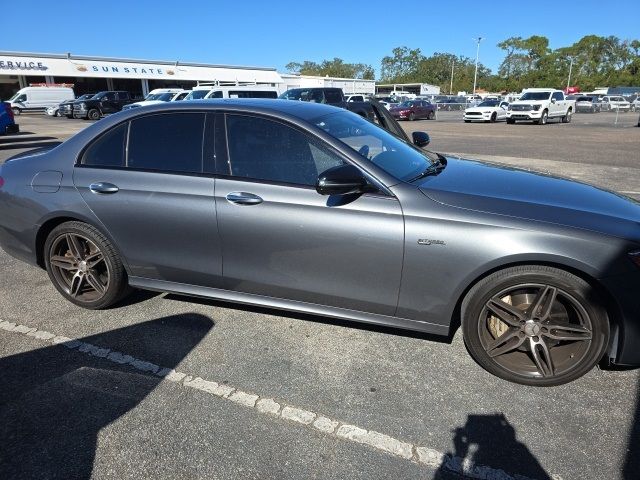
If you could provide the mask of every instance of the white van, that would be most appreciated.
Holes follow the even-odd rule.
[[[263,85],[218,86],[205,85],[200,85],[193,88],[190,94],[185,97],[184,100],[210,99],[233,98],[270,98],[274,99],[278,98],[278,90],[274,87]]]
[[[75,95],[73,89],[68,87],[54,87],[43,86],[39,87],[26,87],[21,89],[12,97],[8,101],[11,105],[14,114],[18,115],[24,111],[43,110],[49,107],[56,106],[67,100],[75,100]]]

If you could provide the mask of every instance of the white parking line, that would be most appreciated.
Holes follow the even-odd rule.
[[[168,382],[173,382],[186,388],[192,388],[255,410],[260,413],[309,427],[323,434],[366,445],[377,450],[412,462],[433,468],[441,467],[469,478],[485,480],[533,480],[519,474],[511,475],[501,470],[473,463],[467,459],[451,456],[430,448],[418,446],[375,431],[344,423],[314,412],[283,403],[278,402],[274,399],[242,391],[234,387],[180,372],[101,346],[97,346],[64,336],[60,336],[49,332],[11,322],[0,320],[0,330],[15,333],[69,348],[85,354],[120,364],[126,364],[140,371],[157,376]],[[563,480],[558,474],[551,474],[551,480]]]

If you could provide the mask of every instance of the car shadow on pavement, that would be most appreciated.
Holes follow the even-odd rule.
[[[38,148],[50,147],[54,147],[60,145],[63,141],[58,140],[54,137],[33,137],[35,138],[23,139],[19,139],[22,141],[19,143],[11,143],[5,144],[0,141],[0,150],[10,150]],[[46,140],[48,141],[41,141]]]
[[[4,480],[40,478],[85,479],[91,476],[98,438],[100,430],[136,407],[163,380],[159,376],[141,371],[61,345],[53,345],[10,356],[0,359],[0,478]],[[164,317],[86,337],[77,340],[99,347],[109,348],[164,367],[175,368],[207,334],[215,323],[208,317],[193,313]]]
[[[465,425],[454,430],[453,442],[455,451],[447,453],[445,458],[438,470],[436,478],[452,472],[477,478],[503,478],[482,470],[484,465],[489,465],[494,469],[500,469],[511,475],[517,474],[538,480],[551,480],[551,476],[546,472],[526,445],[517,439],[515,429],[509,422],[503,414],[490,414],[484,415],[472,414],[467,417]]]

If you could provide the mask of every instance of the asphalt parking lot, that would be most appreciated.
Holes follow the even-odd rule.
[[[640,370],[596,369],[569,385],[544,389],[513,385],[489,375],[468,357],[459,331],[447,339],[326,319],[176,296],[138,292],[114,310],[91,312],[77,308],[59,296],[43,271],[29,267],[0,252],[0,389],[0,478],[210,478],[445,479],[462,477],[493,479],[636,479],[640,477]],[[640,200],[640,128],[635,128],[639,114],[604,113],[575,115],[571,124],[463,124],[460,112],[440,112],[437,120],[402,123],[408,131],[425,130],[432,136],[431,149],[578,179]],[[24,114],[17,118],[23,134],[0,138],[0,163],[18,152],[57,144],[91,122]]]

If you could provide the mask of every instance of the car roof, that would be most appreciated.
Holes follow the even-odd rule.
[[[136,114],[155,111],[160,112],[167,110],[176,111],[182,110],[207,109],[213,107],[232,110],[237,110],[250,111],[258,113],[281,113],[291,115],[297,117],[306,121],[324,115],[337,112],[344,112],[344,109],[324,104],[294,100],[274,99],[235,99],[216,99],[194,100],[186,102],[169,102],[158,105],[153,105],[139,109],[135,109]]]

